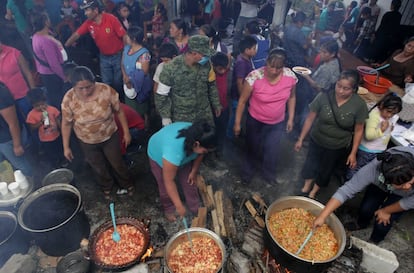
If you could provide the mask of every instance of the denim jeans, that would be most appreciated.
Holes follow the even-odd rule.
[[[118,93],[121,101],[124,101],[123,83],[122,76],[121,67],[121,63],[122,51],[113,55],[106,55],[100,54],[100,71],[103,83],[105,83],[113,87]]]
[[[231,110],[229,115],[228,122],[227,130],[226,134],[229,139],[233,139],[234,137],[233,127],[234,127],[236,111],[238,103],[238,100],[232,100],[231,103]]]
[[[374,159],[377,155],[377,153],[372,153],[368,152],[358,149],[357,156],[357,164],[355,168],[353,169],[348,169],[348,170],[346,174],[346,180],[350,180],[355,173],[364,166]]]
[[[367,188],[359,210],[358,224],[362,228],[366,228],[369,224],[375,213],[378,209],[383,208],[399,201],[402,197],[382,190],[375,185],[371,184]],[[404,213],[402,211],[397,213],[392,213],[390,219],[390,224],[386,225],[380,224],[375,220],[374,227],[370,238],[373,242],[377,243],[383,240],[391,228],[393,223]]]
[[[262,168],[262,174],[265,179],[271,181],[275,180],[276,171],[278,158],[279,158],[279,146],[283,131],[284,121],[276,124],[266,124],[254,119],[248,112],[246,120],[246,157],[243,166],[243,179],[250,180],[254,174],[256,161],[261,162]]]
[[[4,160],[4,159],[8,160],[15,170],[16,169],[21,170],[24,175],[29,177],[32,176],[32,170],[31,166],[28,162],[24,155],[20,156],[16,156],[14,153],[12,140],[2,143],[0,143],[0,162]]]

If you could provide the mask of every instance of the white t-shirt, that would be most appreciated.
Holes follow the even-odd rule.
[[[241,3],[241,8],[239,16],[250,18],[252,18],[257,17],[258,11],[258,6],[255,4],[250,4],[242,2]]]

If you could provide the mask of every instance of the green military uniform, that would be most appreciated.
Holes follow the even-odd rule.
[[[155,101],[156,107],[162,118],[169,118],[174,122],[180,121],[193,122],[200,119],[204,119],[212,125],[214,125],[213,111],[218,110],[222,108],[219,101],[218,91],[216,87],[215,76],[210,63],[202,65],[197,63],[192,66],[188,66],[185,62],[185,55],[180,55],[175,58],[169,63],[165,64],[160,76],[160,83],[171,88],[168,94],[159,95],[158,91],[155,95]],[[201,52],[207,56],[206,51],[198,48],[200,42],[204,43],[208,46],[208,37],[196,35],[190,38],[189,45],[190,50]]]

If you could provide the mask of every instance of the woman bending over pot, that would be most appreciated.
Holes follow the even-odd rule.
[[[372,161],[359,170],[354,176],[341,187],[336,192],[328,202],[318,217],[314,220],[314,227],[318,227],[322,225],[330,214],[347,200],[353,198],[357,193],[366,189],[365,194],[360,206],[358,220],[356,224],[347,228],[350,230],[354,230],[366,228],[370,223],[371,219],[375,216],[375,223],[370,237],[370,241],[377,243],[381,242],[390,230],[394,222],[406,211],[414,208],[414,149],[406,147],[394,147],[380,154]]]
[[[197,121],[192,124],[188,122],[176,122],[164,127],[150,138],[148,145],[148,153],[151,170],[157,182],[160,196],[160,201],[163,207],[166,218],[170,221],[176,221],[176,212],[181,217],[185,216],[188,208],[193,214],[197,213],[199,206],[199,199],[198,190],[196,184],[196,177],[204,154],[216,147],[216,139],[215,130],[205,121]],[[176,184],[180,184],[185,197],[186,207],[180,198]]]

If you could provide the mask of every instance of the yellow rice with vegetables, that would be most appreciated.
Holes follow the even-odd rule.
[[[289,208],[271,215],[268,222],[269,226],[268,228],[271,233],[281,247],[293,254],[297,252],[311,230],[314,221],[316,217],[307,211],[301,208]],[[335,256],[338,250],[338,243],[332,230],[325,224],[324,225],[316,229],[311,238],[299,255],[303,259],[319,262],[322,262]]]

